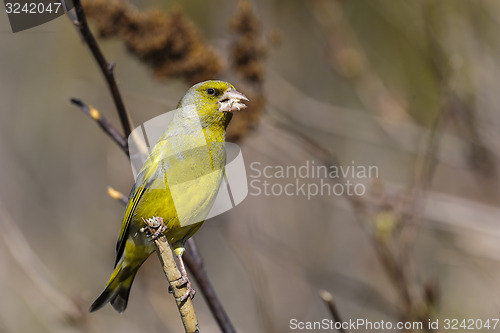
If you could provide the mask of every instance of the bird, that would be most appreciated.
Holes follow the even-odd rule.
[[[164,234],[178,259],[182,277],[181,285],[187,283],[187,291],[181,301],[194,294],[182,260],[185,242],[200,228],[213,205],[223,178],[226,156],[224,148],[226,130],[234,112],[246,108],[247,97],[238,91],[228,82],[212,80],[196,84],[189,89],[180,101],[171,121],[152,149],[137,176],[128,198],[116,247],[116,258],[114,270],[105,288],[88,310],[93,312],[101,308],[109,302],[118,313],[125,311],[134,277],[142,264],[155,250],[153,239]],[[153,235],[148,230],[148,225],[158,227]]]

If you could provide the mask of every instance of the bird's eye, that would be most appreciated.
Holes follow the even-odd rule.
[[[214,95],[215,93],[215,89],[211,88],[209,88],[208,87],[207,92],[209,95]]]

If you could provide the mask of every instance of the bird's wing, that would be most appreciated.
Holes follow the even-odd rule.
[[[121,259],[127,239],[129,226],[137,206],[140,202],[143,195],[154,181],[154,177],[157,171],[159,163],[155,160],[161,158],[161,154],[158,153],[163,147],[164,143],[160,142],[153,148],[153,150],[144,164],[136,178],[136,181],[129,196],[120,231],[116,246],[117,255],[116,258],[115,267]],[[156,159],[152,158],[156,155]]]
[[[176,209],[180,209],[180,213],[189,216],[185,219],[189,221],[198,219],[200,221],[204,220],[203,213],[208,213],[219,188],[221,171],[225,162],[225,155],[222,144],[211,149],[222,151],[215,164],[208,146],[198,144],[199,137],[181,132],[172,135],[167,131],[154,147],[137,177],[133,188],[130,194],[123,219],[117,246],[117,253],[116,264],[121,259],[128,236],[129,227],[135,212],[143,197],[152,188],[169,188],[167,178],[174,179],[180,183],[194,179],[195,182],[191,188],[185,188],[185,193],[181,193],[178,202],[182,204]],[[214,171],[220,171],[206,181],[197,180],[198,177],[207,175]],[[187,142],[193,144],[195,148],[185,148]],[[203,217],[197,218],[198,215]]]
[[[124,250],[127,237],[127,233],[129,225],[136,207],[140,200],[145,190],[145,187],[138,187],[129,200],[125,212],[120,231],[119,236],[116,247],[117,255],[115,265],[115,267],[120,260]]]

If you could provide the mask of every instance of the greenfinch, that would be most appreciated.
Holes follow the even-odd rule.
[[[188,283],[187,298],[192,291],[182,260],[185,242],[200,228],[212,207],[222,180],[226,161],[226,155],[224,147],[226,129],[232,117],[232,112],[246,107],[243,101],[249,100],[230,84],[222,81],[206,81],[192,86],[180,101],[173,117],[163,134],[153,148],[138,174],[128,199],[116,248],[117,253],[114,270],[104,290],[90,307],[90,312],[96,311],[109,302],[120,313],[126,309],[131,286],[135,276],[142,263],[156,250],[151,235],[147,230],[146,222],[151,226],[161,226],[159,230],[166,238],[173,249],[179,261],[183,281]]]

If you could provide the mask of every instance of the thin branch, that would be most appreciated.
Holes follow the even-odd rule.
[[[122,193],[116,190],[109,186],[108,187],[107,192],[109,196],[116,200],[120,201],[123,205],[126,205],[128,201],[128,198]]]
[[[338,326],[337,330],[342,333],[347,333],[347,332],[342,326],[343,320],[342,320],[334,302],[333,297],[331,293],[325,290],[321,290],[320,292],[320,296],[327,306],[332,316],[335,323],[340,323],[339,328]]]
[[[108,136],[112,138],[115,143],[123,150],[128,157],[129,154],[129,149],[127,139],[113,126],[109,120],[105,117],[96,109],[86,104],[82,101],[75,98],[71,98],[71,102],[76,105],[80,107],[82,111],[98,123],[101,128]]]
[[[73,0],[73,2],[77,18],[77,21],[74,21],[75,26],[78,28],[83,38],[90,49],[100,69],[106,80],[106,82],[111,93],[119,116],[124,133],[124,137],[128,137],[132,130],[132,126],[116,82],[114,75],[114,71],[115,63],[108,63],[100,49],[95,38],[89,28],[80,0]]]
[[[177,300],[187,292],[187,286],[180,288],[175,285],[175,281],[181,280],[181,274],[176,263],[171,249],[165,236],[163,235],[154,241],[156,246],[156,252],[162,265],[165,275],[171,286],[181,318],[186,333],[191,333],[200,332],[198,322],[190,296],[184,301]]]

